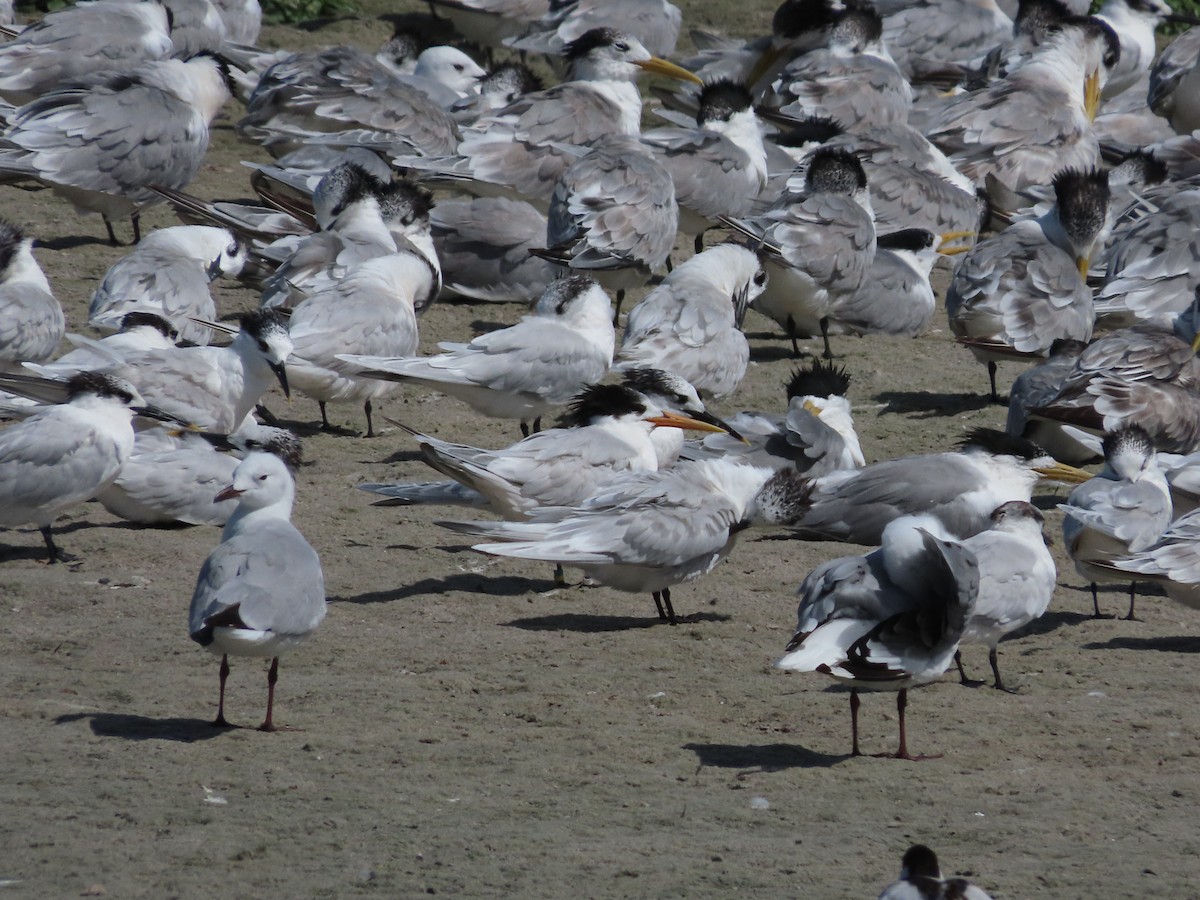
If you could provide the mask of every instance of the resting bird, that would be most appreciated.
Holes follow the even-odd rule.
[[[880,548],[866,555],[834,559],[814,569],[801,584],[797,631],[775,666],[786,670],[824,673],[851,685],[852,755],[861,755],[858,738],[859,689],[898,691],[899,743],[895,758],[923,759],[909,754],[906,738],[905,717],[908,689],[937,680],[951,664],[979,592],[979,567],[972,553],[951,539],[939,522],[931,516],[905,516],[890,523],[883,531]]]
[[[943,879],[935,852],[926,846],[917,843],[904,853],[899,880],[888,885],[879,895],[878,900],[992,900],[986,892],[960,877]]]
[[[322,569],[317,554],[290,521],[295,485],[284,462],[270,453],[250,453],[234,471],[233,482],[214,497],[214,503],[237,497],[239,505],[224,527],[221,543],[209,555],[199,573],[189,612],[189,635],[200,645],[221,656],[219,705],[215,725],[225,727],[224,704],[229,655],[271,658],[267,711],[259,730],[274,731],[273,706],[279,656],[309,638],[327,614]]]

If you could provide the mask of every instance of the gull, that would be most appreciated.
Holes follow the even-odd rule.
[[[441,284],[440,271],[428,221],[433,196],[405,179],[383,185],[362,170],[354,166],[353,182],[347,186],[329,227],[299,240],[266,283],[261,303],[264,308],[293,307],[306,296],[332,287],[347,274],[367,260],[401,251],[413,251],[427,263],[434,275],[417,301],[423,309],[436,298]]]
[[[550,198],[545,249],[532,251],[537,255],[567,269],[592,276],[606,289],[616,292],[616,316],[619,312],[626,290],[644,285],[652,273],[665,265],[675,241],[679,213],[672,176],[637,137],[617,133],[595,140],[585,154],[568,166],[557,179]]]
[[[0,218],[0,372],[19,371],[22,362],[43,363],[56,353],[65,333],[66,323],[62,308],[52,292],[49,282],[32,253],[32,242],[18,226]]]
[[[876,237],[865,172],[857,157],[845,151],[820,148],[810,155],[805,178],[806,193],[798,197],[786,197],[764,216],[749,220],[726,220],[731,227],[760,244],[768,263],[769,283],[755,303],[755,309],[779,323],[792,342],[795,355],[800,355],[796,337],[826,331],[825,319],[833,296],[858,288],[875,253]],[[825,336],[825,358],[833,356]]]
[[[434,160],[410,156],[392,158],[399,168],[411,167],[423,180],[427,178],[450,187],[484,195],[516,195],[545,205],[560,174],[578,157],[576,148],[612,134],[637,135],[640,131],[642,103],[635,79],[645,71],[699,84],[697,76],[667,61],[654,57],[635,37],[611,28],[594,28],[563,48],[569,64],[569,81],[521,97],[496,112],[484,116],[464,132],[457,156]]]
[[[701,252],[675,268],[628,313],[622,343],[616,354],[616,365],[661,368],[677,373],[699,390],[717,398],[732,395],[744,377],[749,360],[749,346],[740,328],[746,311],[766,286],[767,274],[756,253],[744,247],[726,243]]]
[[[1165,48],[1150,70],[1148,104],[1154,112],[1168,120],[1176,133],[1186,135],[1200,128],[1200,28],[1193,27],[1181,34]]]
[[[461,533],[492,539],[473,548],[492,555],[541,560],[579,568],[595,581],[622,591],[652,594],[661,620],[676,623],[670,588],[708,573],[731,552],[740,532],[753,525],[783,525],[794,521],[806,503],[807,489],[799,473],[746,466],[722,460],[683,463],[663,471],[631,473],[606,482],[595,494],[578,507],[548,509],[526,522],[462,522],[440,523]]]
[[[224,525],[237,506],[233,498],[214,503],[213,495],[232,480],[234,471],[245,455],[255,450],[276,454],[295,470],[303,459],[300,440],[290,431],[249,421],[233,434],[227,436],[184,432],[177,437],[164,434],[162,429],[137,432],[133,452],[125,461],[116,479],[95,497],[109,513],[140,525],[163,526],[186,525]],[[240,455],[218,452],[213,443],[231,449]]]
[[[426,462],[452,481],[411,484],[361,484],[359,489],[385,497],[373,505],[448,504],[486,509],[512,522],[534,517],[542,507],[568,507],[582,504],[609,479],[622,472],[659,470],[674,464],[674,457],[663,460],[650,434],[659,428],[717,432],[721,426],[661,408],[643,394],[623,385],[600,384],[587,387],[575,397],[560,427],[533,434],[504,449],[493,451],[448,442],[412,431]]]
[[[598,381],[611,367],[615,341],[610,298],[592,279],[577,274],[551,283],[531,314],[515,325],[481,335],[466,343],[441,343],[443,353],[427,358],[383,357],[343,354],[337,357],[361,367],[363,376],[420,385],[459,398],[487,417],[521,419],[523,433],[528,433],[527,421],[532,420],[536,432],[542,416],[567,402],[587,384]]]
[[[418,317],[427,307],[435,291],[437,274],[426,258],[418,253],[398,252],[361,262],[333,285],[310,295],[292,310],[287,331],[294,348],[288,365],[291,385],[319,403],[324,431],[332,430],[325,411],[328,402],[361,402],[367,421],[366,437],[375,437],[372,419],[373,401],[392,393],[398,386],[395,382],[362,377],[359,366],[341,359],[346,353],[380,357],[409,357],[418,350]]]
[[[767,157],[763,142],[762,125],[754,110],[751,95],[743,85],[723,78],[705,84],[699,93],[695,128],[657,128],[642,135],[642,140],[653,148],[657,157],[671,175],[679,208],[679,230],[694,237],[694,249],[697,254],[703,249],[703,232],[719,224],[720,216],[740,217],[750,213],[755,199],[764,191],[767,181]]]
[[[963,644],[979,643],[988,646],[995,689],[1013,692],[1004,686],[999,672],[997,645],[1001,639],[1043,615],[1048,607],[1056,586],[1056,567],[1043,533],[1044,516],[1036,507],[1023,501],[1009,501],[991,512],[991,528],[962,541],[962,546],[976,557],[979,568],[979,590],[975,605],[965,627],[961,640]],[[954,654],[962,684],[969,684],[963,669],[960,651]]]
[[[1094,16],[1112,28],[1119,41],[1119,57],[1109,74],[1101,95],[1106,102],[1132,88],[1145,78],[1157,53],[1155,33],[1157,27],[1172,15],[1172,8],[1163,0],[1105,0]]]
[[[1156,323],[1144,323],[1110,333],[1092,343],[1082,352],[1057,392],[1031,411],[1039,417],[1097,433],[1113,431],[1130,424],[1137,424],[1149,433],[1156,448],[1167,452],[1190,453],[1200,448],[1200,397],[1196,396],[1200,378],[1200,361],[1196,357],[1196,328],[1190,315],[1176,319],[1174,333]]]
[[[1009,393],[1005,432],[1011,435],[1027,439],[1043,448],[1055,459],[1071,464],[1077,465],[1092,461],[1097,457],[1096,452],[1065,432],[1062,424],[1042,417],[1035,411],[1049,404],[1059,392],[1087,345],[1082,341],[1058,338],[1051,346],[1045,361],[1024,371],[1014,380]]]
[[[961,95],[933,119],[925,133],[970,178],[982,188],[988,174],[1012,191],[1049,181],[1053,174],[1067,168],[1086,170],[1100,165],[1099,148],[1091,127],[1106,76],[1119,57],[1117,38],[1106,24],[1090,18],[1069,18],[1055,26],[1047,41],[1036,49],[1032,56],[1004,79],[977,92]]]
[[[399,75],[375,58],[358,48],[340,46],[292,54],[266,68],[248,99],[245,116],[236,124],[239,136],[261,145],[277,158],[311,140],[360,145],[401,146],[421,154],[442,155],[453,152],[459,141],[459,131],[452,118],[424,93],[403,81]]]
[[[214,0],[214,4],[224,25],[226,39],[231,43],[246,46],[256,45],[262,22],[262,10],[259,0]]]
[[[1126,581],[1130,582],[1130,607],[1125,619],[1134,620],[1135,579],[1114,577],[1112,572],[1092,565],[1147,549],[1157,541],[1171,522],[1172,508],[1170,491],[1149,434],[1136,424],[1105,434],[1103,445],[1105,464],[1103,471],[1091,481],[1076,488],[1065,503],[1058,506],[1064,511],[1063,530],[1065,548],[1080,575],[1090,580],[1094,604],[1094,616],[1099,618],[1097,581]]]
[[[0,389],[18,391],[29,386],[55,402],[38,410],[28,418],[0,432],[0,527],[11,528],[30,522],[42,533],[50,564],[76,559],[56,546],[51,533],[52,522],[66,510],[95,496],[116,478],[134,446],[133,418],[136,414],[179,422],[159,409],[147,405],[141,394],[127,381],[87,371],[60,383],[21,375],[0,375]]]
[[[204,53],[186,61],[172,59],[145,62],[127,71],[101,74],[64,85],[17,109],[0,137],[0,144],[11,149],[0,150],[0,171],[36,178],[50,186],[82,211],[97,211],[103,216],[110,241],[117,244],[111,221],[126,216],[132,220],[135,243],[140,240],[140,209],[162,200],[150,187],[184,188],[195,178],[208,147],[210,123],[230,96],[225,64]]]
[[[1103,172],[1064,170],[1054,178],[1056,206],[1040,218],[1021,221],[977,245],[962,257],[946,294],[946,307],[952,333],[987,367],[993,402],[999,402],[996,382],[997,360],[1044,356],[1055,339],[1065,338],[1086,341],[1091,337],[1095,315],[1092,296],[1085,279],[1093,249],[1102,244],[1110,220],[1108,179]]]
[[[293,348],[283,318],[277,311],[261,310],[242,314],[232,343],[226,346],[175,347],[127,355],[109,367],[112,373],[133,383],[144,396],[187,421],[207,429],[227,433],[235,430],[245,421],[273,380],[277,380],[286,395],[289,391],[284,363]],[[224,328],[209,322],[210,327]]]
[[[1190,308],[1200,287],[1200,186],[1180,191],[1174,185],[1157,200],[1153,210],[1113,233],[1104,283],[1095,296],[1096,315],[1109,327],[1128,325],[1162,316],[1171,317]]]
[[[903,516],[889,523],[882,533],[880,547],[867,555],[837,558],[815,568],[800,585],[796,632],[775,667],[785,670],[822,673],[849,684],[852,727],[852,756],[859,756],[858,715],[860,689],[898,691],[899,745],[894,758],[925,759],[908,753],[905,720],[908,689],[938,680],[950,665],[975,604],[980,585],[979,567],[972,553],[953,541],[934,516]]]
[[[809,508],[796,524],[796,535],[805,539],[845,541],[870,546],[879,544],[884,527],[897,516],[923,513],[936,517],[956,538],[965,538],[989,528],[991,511],[1009,500],[1030,501],[1034,486],[1042,480],[1078,485],[1091,477],[1085,471],[1059,463],[1031,442],[980,426],[969,431],[958,451],[896,458],[873,463],[862,468],[834,472],[816,480]]]
[[[476,300],[534,303],[561,271],[549,262],[530,253],[531,249],[544,247],[546,240],[546,215],[525,201],[499,197],[439,201],[430,212],[431,234],[444,277],[443,296],[461,296]]]
[[[273,705],[279,656],[308,639],[326,616],[326,604],[322,569],[318,555],[290,521],[295,492],[292,476],[283,461],[271,453],[250,453],[234,471],[232,483],[215,496],[214,502],[237,498],[238,505],[223,529],[221,543],[208,556],[199,574],[189,609],[188,623],[190,638],[221,657],[219,707],[214,725],[225,726],[224,701],[229,655],[271,658],[267,711],[260,730],[274,732]]]
[[[227,229],[200,225],[186,225],[160,229],[144,237],[135,249],[110,267],[92,296],[88,311],[89,323],[94,324],[136,311],[160,315],[172,324],[182,339],[195,343],[207,343],[211,330],[192,321],[197,318],[211,320],[216,318],[216,307],[208,285],[220,276],[237,277],[247,260],[247,247]]]
[[[1200,609],[1200,511],[1193,510],[1174,520],[1152,545],[1140,550],[1093,563],[1096,569],[1109,572],[1113,577],[1123,580],[1134,579],[1160,585],[1170,599],[1194,609]]]
[[[812,478],[843,470],[861,468],[865,463],[854,424],[850,404],[846,396],[851,380],[846,370],[820,360],[813,360],[809,366],[796,369],[786,386],[788,406],[784,415],[744,411],[730,416],[727,424],[737,432],[736,438],[719,435],[705,435],[699,447],[689,446],[683,451],[688,458],[709,458],[715,455],[757,466],[794,469]]]
[[[103,0],[76,4],[52,11],[0,47],[0,98],[17,105],[27,103],[72,79],[97,76],[105,72],[131,69],[142,62],[163,59],[171,55],[173,49],[166,7],[158,3],[132,3],[125,0]]]
[[[886,886],[877,900],[992,900],[989,894],[961,877],[943,879],[936,854],[925,845],[917,844],[910,847],[903,856],[899,880]]]

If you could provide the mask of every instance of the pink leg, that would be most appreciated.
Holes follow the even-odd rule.
[[[273,657],[271,665],[268,674],[268,684],[269,688],[268,697],[268,703],[266,717],[259,730],[269,732],[277,730],[273,724],[273,701],[275,688],[278,678],[278,657]]]
[[[226,681],[230,672],[230,668],[228,664],[227,655],[223,654],[219,670],[220,685],[218,714],[213,724],[214,726],[227,727],[229,723],[226,720],[223,713],[225,694]]]

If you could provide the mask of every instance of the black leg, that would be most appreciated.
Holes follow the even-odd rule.
[[[117,238],[111,222],[106,215],[102,217],[105,225],[110,244],[113,246],[119,246],[119,242]]]
[[[833,358],[833,356],[830,344],[828,331],[829,321],[828,317],[822,317],[819,322],[824,347],[823,352],[824,358],[828,360]]]
[[[135,245],[139,244],[141,239],[140,220],[140,211],[135,210],[131,217],[131,222],[133,233],[133,244]]]
[[[223,653],[219,670],[219,704],[217,717],[212,724],[219,727],[228,727],[229,724],[225,718],[223,711],[225,695],[226,681],[230,672],[227,655]]]
[[[988,361],[987,366],[990,384],[991,396],[992,402],[997,404],[1001,403],[998,393],[996,376],[998,367],[994,361]]]
[[[616,292],[616,302],[614,315],[612,320],[615,328],[617,326],[625,294],[625,290],[621,289]]]
[[[989,660],[994,676],[994,682],[993,686],[995,689],[1015,694],[1017,691],[1009,688],[1004,685],[1001,678],[998,666],[998,651],[996,647],[992,647],[989,652]]]
[[[331,425],[328,420],[327,415],[326,401],[318,401],[320,411],[322,420],[322,431],[329,432],[333,430]]]
[[[704,232],[702,231],[695,236],[694,241],[694,254],[700,254],[704,249]]]
[[[1130,601],[1128,614],[1122,619],[1128,621],[1139,621],[1135,615],[1136,582],[1130,582]]]
[[[850,695],[850,705],[852,724],[852,756],[862,756],[861,752],[859,748],[858,733],[858,713],[860,705],[860,699],[856,689],[851,688]]]
[[[523,437],[529,437],[530,433],[530,429],[528,423],[523,420],[520,423],[520,429]]]
[[[671,602],[671,597],[669,588],[664,588],[661,593],[663,604],[665,608],[668,622],[673,625],[677,624],[676,615]]]
[[[58,548],[52,537],[50,526],[46,526],[39,529],[45,543],[48,553],[48,563],[53,564],[60,562],[69,562],[76,561],[78,557],[67,553]]]
[[[371,400],[367,399],[364,404],[364,411],[368,425],[366,437],[371,438],[375,437],[373,426],[372,416],[373,408]]]
[[[793,358],[799,358],[801,354],[797,339],[797,333],[794,318],[789,314],[785,327],[787,336],[790,338],[793,349]]]
[[[661,599],[661,592],[656,591],[651,594],[655,603],[658,614],[660,620],[667,621],[667,615]]]
[[[1111,618],[1111,616],[1106,616],[1100,612],[1098,602],[1098,587],[1096,582],[1092,582],[1090,586],[1093,599],[1093,608],[1094,606],[1093,618],[1098,619]]]

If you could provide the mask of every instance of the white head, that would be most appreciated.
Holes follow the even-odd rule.
[[[465,53],[457,48],[449,46],[434,46],[423,51],[418,57],[413,74],[418,77],[426,78],[440,83],[461,95],[476,92],[480,79],[486,77],[487,72]]]
[[[219,492],[214,498],[214,503],[234,499],[238,501],[237,515],[239,519],[251,512],[267,509],[284,518],[290,517],[294,496],[294,483],[290,472],[284,462],[272,453],[256,451],[248,454],[234,470],[232,483]]]

